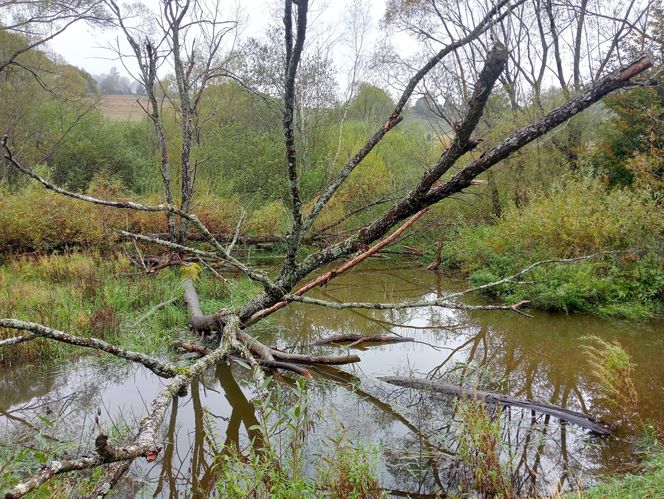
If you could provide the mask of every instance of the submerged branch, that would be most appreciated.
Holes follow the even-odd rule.
[[[363,343],[392,343],[415,342],[414,338],[408,337],[395,336],[377,335],[373,336],[358,334],[340,334],[313,342],[311,345],[316,346],[343,343],[350,343],[347,347],[355,347]]]
[[[348,302],[344,303],[340,303],[306,297],[291,295],[286,295],[285,299],[290,302],[295,302],[326,307],[339,310],[348,309],[364,309],[387,310],[427,307],[438,307],[451,309],[468,310],[499,310],[512,311],[530,317],[530,315],[520,310],[520,308],[530,303],[527,299],[512,305],[473,305],[451,302],[444,298],[431,300],[425,300],[407,301],[395,303]]]

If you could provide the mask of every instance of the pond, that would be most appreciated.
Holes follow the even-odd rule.
[[[305,444],[311,456],[320,452],[330,437],[343,433],[348,440],[376,450],[382,487],[396,496],[422,496],[456,489],[460,474],[458,462],[459,431],[463,426],[456,413],[454,398],[387,385],[378,377],[397,374],[435,377],[525,398],[545,401],[611,420],[621,417],[601,396],[582,348],[588,334],[621,342],[636,364],[633,381],[639,396],[639,415],[660,430],[664,430],[664,370],[660,367],[664,341],[664,323],[636,323],[585,316],[535,312],[532,319],[507,311],[469,311],[428,308],[391,311],[375,310],[335,310],[294,303],[271,317],[269,327],[260,327],[263,341],[303,352],[343,353],[348,349],[340,346],[309,347],[312,342],[338,334],[359,333],[370,335],[395,334],[415,338],[413,342],[352,348],[362,362],[339,369],[320,370],[306,386],[313,422]],[[91,449],[99,428],[132,428],[165,382],[144,368],[84,355],[63,365],[7,368],[0,371],[0,431],[20,442],[34,436],[31,427],[40,427],[47,446],[57,453],[57,436],[65,430],[79,441],[80,451]],[[220,365],[193,384],[186,395],[176,400],[164,426],[165,446],[156,462],[136,461],[115,493],[119,496],[146,495],[173,497],[198,491],[203,497],[213,488],[215,478],[214,457],[227,444],[245,445],[254,431],[256,390],[249,371],[241,365]],[[522,494],[546,494],[592,484],[602,475],[627,469],[639,459],[638,435],[623,430],[605,438],[554,418],[512,407],[492,414],[502,422],[502,456],[511,468],[515,487]],[[340,301],[393,301],[440,296],[444,292],[462,289],[465,281],[428,272],[416,266],[400,263],[371,263],[336,278],[324,288],[312,291],[309,296]]]

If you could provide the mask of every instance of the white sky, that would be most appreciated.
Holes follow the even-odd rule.
[[[122,34],[113,29],[104,29],[97,27],[92,27],[78,22],[50,43],[50,48],[64,58],[67,63],[80,67],[92,74],[108,73],[114,65],[121,73],[125,73],[120,62],[112,59],[115,55],[105,47],[119,39],[122,46],[127,47]],[[310,32],[307,41],[313,43],[312,36],[329,36],[331,40],[342,35],[343,29],[341,22],[352,0],[313,0],[310,7],[309,24]],[[275,21],[280,23],[279,1],[274,0],[237,0],[238,4],[231,2],[224,2],[225,5],[239,5],[246,22],[241,38],[254,37],[261,37],[273,20],[275,12],[279,16]],[[367,51],[372,51],[380,35],[378,24],[385,11],[385,0],[358,0],[369,9],[371,26]],[[409,54],[416,49],[413,41],[404,36],[399,42],[399,47]],[[334,47],[336,61],[344,58],[343,49]],[[147,4],[156,5],[155,0],[147,0]]]

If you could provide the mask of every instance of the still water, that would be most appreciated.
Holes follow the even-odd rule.
[[[350,441],[376,449],[382,487],[396,496],[423,495],[455,490],[462,474],[457,460],[459,433],[464,427],[455,412],[455,400],[384,384],[378,377],[412,373],[552,403],[610,420],[620,418],[601,396],[581,347],[587,334],[621,342],[636,364],[634,383],[639,396],[639,415],[660,431],[664,430],[664,372],[661,355],[664,345],[664,323],[638,323],[576,315],[536,313],[532,319],[509,312],[471,312],[433,308],[392,311],[366,310],[333,310],[294,303],[273,316],[269,327],[261,326],[260,336],[265,342],[302,352],[344,353],[343,346],[309,347],[310,343],[339,333],[394,334],[415,338],[414,342],[353,348],[362,362],[336,370],[319,371],[306,388],[314,422],[305,443],[309,456],[324,453],[329,437],[343,435]],[[91,448],[99,427],[133,428],[164,383],[145,368],[84,356],[62,366],[6,368],[0,371],[0,431],[24,443],[35,437],[31,427],[41,427],[43,444],[58,449],[57,437],[66,428],[69,437],[78,439],[81,453]],[[255,389],[247,370],[239,365],[219,365],[192,386],[187,395],[176,400],[164,426],[166,446],[155,463],[136,462],[115,494],[120,497],[135,496],[177,497],[210,495],[215,479],[214,456],[229,443],[242,447],[256,434]],[[600,437],[555,419],[518,408],[495,412],[502,425],[502,455],[521,494],[549,494],[594,483],[600,475],[625,470],[638,461],[638,435],[622,430],[609,437]],[[337,301],[392,301],[434,297],[463,287],[463,281],[424,271],[415,266],[370,264],[338,277],[325,288],[312,291],[309,296]],[[47,424],[58,421],[52,430]]]

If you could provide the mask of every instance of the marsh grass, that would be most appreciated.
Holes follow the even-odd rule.
[[[486,403],[470,398],[462,398],[456,402],[456,414],[461,423],[461,428],[459,436],[459,458],[463,466],[464,472],[462,478],[464,491],[476,491],[483,497],[498,497],[507,498],[514,497],[511,481],[507,468],[501,461],[501,429],[500,418],[491,413]]]
[[[574,493],[571,493],[564,497],[570,499],[577,497],[588,499],[625,498],[659,498],[664,497],[664,450],[661,445],[637,471],[626,475],[613,477],[594,487]]]
[[[164,352],[175,338],[187,333],[187,311],[179,298],[182,293],[182,272],[177,269],[165,269],[155,274],[141,273],[122,256],[115,254],[106,256],[96,252],[78,253],[15,258],[0,267],[0,316],[41,323],[72,334],[103,339],[134,350],[152,353]],[[203,310],[209,314],[223,307],[233,307],[255,294],[257,290],[249,281],[242,279],[227,283],[207,272],[201,272],[197,280],[197,287],[203,298]],[[8,364],[19,360],[30,361],[60,358],[72,352],[72,347],[48,340],[37,339],[0,350],[0,364]],[[137,319],[154,306],[175,297],[179,299],[136,324]],[[16,336],[18,332],[0,329],[0,339]]]

